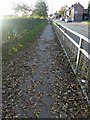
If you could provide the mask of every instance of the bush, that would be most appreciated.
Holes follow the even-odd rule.
[[[29,18],[17,17],[19,18],[15,17],[17,18],[7,18],[2,20],[2,44],[3,42],[2,47],[2,55],[3,61],[7,60],[8,59],[16,53],[20,51],[21,50],[26,47],[28,42],[32,42],[35,38],[41,31],[45,25],[46,25],[47,21],[46,19],[33,18]]]

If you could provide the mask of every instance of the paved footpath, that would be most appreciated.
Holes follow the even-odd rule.
[[[32,45],[16,55],[14,58],[10,59],[8,63],[4,65],[3,66],[3,79],[2,83],[3,103],[3,118],[65,118],[69,119],[74,118],[78,119],[79,118],[87,118],[88,114],[88,106],[86,102],[85,98],[82,92],[74,75],[65,55],[52,28],[52,27],[49,23],[45,28],[40,36],[36,41],[35,43],[32,43]]]

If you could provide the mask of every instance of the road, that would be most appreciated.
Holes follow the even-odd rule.
[[[59,19],[54,21],[58,22],[64,26],[82,35],[90,39],[90,30],[88,25],[80,23],[81,22],[71,22],[65,23],[64,21],[60,21]]]

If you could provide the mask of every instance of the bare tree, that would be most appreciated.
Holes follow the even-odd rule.
[[[27,5],[23,3],[18,3],[20,4],[14,4],[12,9],[15,11],[15,14],[21,13],[23,15],[27,15],[31,10],[31,8]]]

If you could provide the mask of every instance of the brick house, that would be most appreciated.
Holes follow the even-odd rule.
[[[65,15],[72,18],[73,21],[79,21],[83,20],[83,16],[84,8],[80,3],[76,3],[70,7],[65,11]]]

